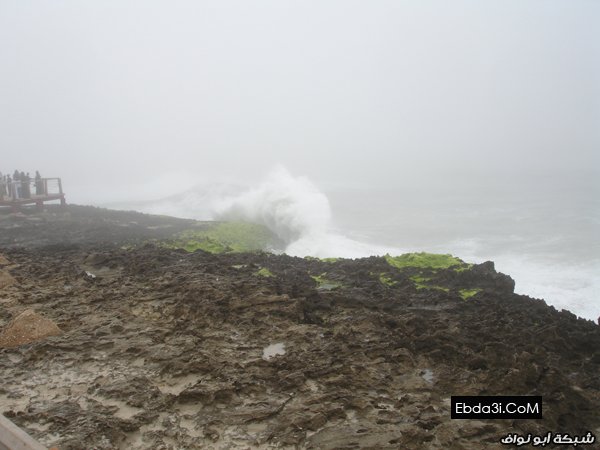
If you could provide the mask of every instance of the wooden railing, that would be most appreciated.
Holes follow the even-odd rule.
[[[1,414],[0,415],[0,450],[49,450],[30,436],[24,431]]]
[[[60,178],[41,178],[40,180],[32,179],[28,182],[14,181],[7,183],[0,179],[0,206],[9,206],[17,210],[21,205],[34,204],[41,208],[44,202],[56,200],[60,200],[61,205],[66,205],[65,196],[62,187],[62,183]]]
[[[0,199],[9,200],[33,199],[46,196],[63,195],[61,178],[43,178],[39,179],[31,179],[27,182],[19,181],[21,180],[7,182],[0,180]]]

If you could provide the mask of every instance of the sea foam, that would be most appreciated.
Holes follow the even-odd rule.
[[[398,253],[399,249],[374,245],[354,240],[337,232],[333,226],[331,209],[328,198],[307,178],[300,176],[294,177],[283,167],[279,166],[270,173],[265,180],[257,186],[235,196],[223,198],[214,210],[214,219],[219,220],[240,220],[263,224],[286,243],[285,253],[295,256],[335,257],[355,258],[388,253]]]

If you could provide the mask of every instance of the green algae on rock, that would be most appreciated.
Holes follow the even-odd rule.
[[[431,277],[426,277],[419,275],[414,275],[416,276],[411,276],[410,279],[417,284],[423,284],[431,280]]]
[[[334,263],[344,258],[334,257],[329,257],[321,258],[308,255],[309,256],[304,256],[304,259],[310,261],[317,261],[329,263]]]
[[[310,276],[317,284],[317,289],[322,290],[333,290],[341,287],[342,285],[341,283],[325,278],[327,274],[326,272],[316,276],[312,275]]]
[[[426,289],[433,289],[440,290],[445,292],[449,292],[450,288],[438,285],[434,285],[430,284],[433,278],[429,277],[425,277],[418,275],[409,277],[415,284],[417,290]]]
[[[466,263],[460,259],[451,255],[423,253],[409,253],[394,257],[386,254],[384,258],[387,264],[406,274],[417,290],[436,290],[448,293],[459,288],[459,295],[465,299],[470,297],[482,290],[471,285],[471,281],[467,278],[462,281],[466,284],[457,286],[456,277],[474,268],[473,264]],[[384,272],[379,275],[379,281],[390,288],[396,284],[389,275]]]
[[[380,273],[379,276],[379,281],[383,284],[389,287],[391,287],[398,283],[394,280],[389,276],[389,274],[384,273]]]
[[[267,268],[263,267],[258,270],[258,271],[254,273],[256,276],[269,278],[270,277],[275,277],[275,275]]]
[[[459,292],[460,296],[465,300],[466,300],[472,297],[478,293],[482,291],[482,289],[476,288],[472,289],[460,289]]]
[[[270,230],[262,225],[244,222],[217,222],[213,224],[204,225],[203,228],[185,230],[178,234],[171,240],[167,241],[165,245],[170,248],[180,248],[190,252],[201,250],[214,254],[264,251],[278,246],[279,242]]]
[[[387,253],[384,257],[388,264],[399,269],[410,267],[428,269],[446,269],[455,266],[466,266],[466,263],[458,258],[448,254],[437,254],[422,252],[418,253],[408,253],[397,256],[392,256]]]

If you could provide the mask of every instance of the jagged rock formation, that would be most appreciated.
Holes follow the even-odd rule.
[[[600,397],[600,326],[555,310],[541,301],[514,294],[511,277],[496,272],[492,263],[471,266],[460,264],[444,268],[394,267],[382,257],[330,262],[263,253],[217,255],[166,248],[154,243],[124,247],[119,223],[102,229],[114,242],[90,239],[75,220],[64,223],[57,241],[45,227],[43,245],[29,245],[16,231],[0,251],[12,262],[9,272],[18,282],[1,292],[0,329],[25,308],[33,308],[58,325],[64,334],[0,351],[1,411],[45,444],[65,449],[270,448],[489,448],[510,432],[544,434],[548,431],[576,433],[598,432]],[[544,420],[450,420],[451,395],[543,395]],[[138,227],[145,227],[142,216],[129,214]],[[68,242],[69,224],[77,240]]]

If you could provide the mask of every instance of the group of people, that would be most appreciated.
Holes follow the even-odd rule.
[[[25,199],[33,197],[31,187],[33,181],[35,186],[35,196],[45,195],[45,187],[39,171],[36,171],[35,178],[32,178],[29,173],[20,172],[16,169],[12,175],[3,175],[0,171],[0,200],[8,200]]]

